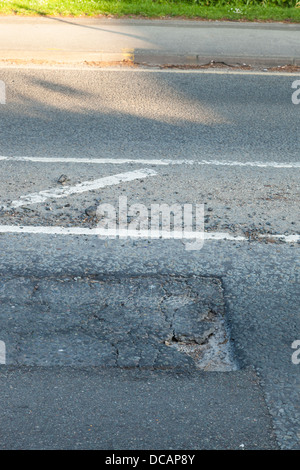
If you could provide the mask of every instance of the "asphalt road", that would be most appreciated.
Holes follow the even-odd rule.
[[[82,225],[86,209],[100,201],[116,205],[119,195],[126,195],[129,203],[206,203],[206,229],[213,231],[228,231],[239,234],[250,233],[299,234],[299,179],[299,106],[292,104],[292,84],[297,76],[165,72],[153,71],[87,71],[79,70],[63,71],[16,69],[1,69],[1,78],[6,84],[7,104],[1,107],[1,156],[10,156],[79,158],[74,163],[21,162],[14,159],[1,162],[1,204],[5,205],[29,194],[63,186],[57,182],[62,173],[68,177],[66,185],[73,186],[80,183],[130,171],[151,168],[158,174],[154,177],[134,179],[116,192],[114,185],[103,188],[100,195],[97,190],[75,195],[72,200],[48,198],[46,205],[36,205],[18,209],[13,217],[1,216],[4,223],[60,225]],[[151,165],[153,160],[179,162],[192,160],[196,164],[170,165]],[[94,158],[109,159],[107,164],[93,164]],[[90,164],[80,163],[82,158],[90,158]],[[197,165],[204,161],[218,164]],[[126,163],[126,159],[136,161],[132,164]],[[125,159],[125,163],[116,165],[121,159]]]
[[[292,85],[297,75],[167,72],[156,70],[66,70],[1,68],[0,79],[6,83],[6,104],[0,107],[1,117],[0,260],[1,338],[6,343],[6,365],[1,365],[3,417],[7,425],[2,448],[156,448],[162,441],[167,448],[259,448],[299,449],[299,365],[292,363],[292,343],[299,338],[299,119],[300,105],[292,104]],[[205,204],[205,231],[209,236],[200,250],[187,251],[184,240],[122,239],[103,240],[89,230],[98,226],[95,208],[100,203],[118,204],[119,196],[127,196],[129,204]],[[201,372],[191,356],[169,344],[187,335],[186,324],[195,316],[189,304],[200,304],[207,327],[219,313],[225,320],[227,340],[236,366],[229,372]],[[91,434],[87,427],[90,396],[98,403]],[[161,427],[150,421],[155,406],[161,417]],[[77,406],[78,399],[78,382],[82,384],[82,406]],[[59,400],[63,405],[62,415],[52,412]],[[178,415],[185,424],[179,434],[176,426]],[[50,389],[46,383],[59,383],[59,397],[55,385]],[[192,321],[188,333],[200,327]],[[138,400],[143,396],[153,397],[146,403]],[[9,390],[16,391],[7,405]],[[179,376],[183,387],[174,385]],[[144,416],[148,426],[139,425]],[[116,395],[109,399],[111,388]]]

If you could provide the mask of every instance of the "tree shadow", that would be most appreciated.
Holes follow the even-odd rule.
[[[48,19],[56,22],[60,22],[68,25],[75,26],[82,28],[85,28],[104,32],[108,32],[114,34],[133,38],[135,39],[146,40],[150,43],[155,43],[144,36],[118,31],[97,26],[88,25],[73,21],[64,19],[59,17],[49,16],[46,12],[35,9],[28,6],[17,4],[19,3],[12,3],[12,6],[15,6],[17,8],[22,8],[27,11],[31,12]]]
[[[0,107],[0,155],[23,155],[90,156],[120,158],[126,155],[135,158],[197,159],[201,158],[224,159],[238,158],[242,155],[255,155],[256,160],[265,159],[266,141],[268,148],[268,158],[277,160],[279,150],[297,160],[295,155],[297,144],[295,140],[297,121],[293,116],[296,107],[291,108],[289,91],[283,78],[276,81],[277,98],[274,102],[274,88],[262,86],[267,77],[244,77],[206,74],[164,73],[159,72],[143,73],[102,70],[97,69],[87,70],[60,71],[48,69],[20,69],[16,71],[5,69],[0,77],[7,85],[7,104]],[[282,125],[282,115],[289,119],[289,127]],[[251,101],[246,87],[255,79],[251,87]]]

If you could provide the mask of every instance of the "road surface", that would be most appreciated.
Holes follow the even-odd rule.
[[[6,87],[6,104],[1,105],[0,202],[1,341],[5,342],[5,363],[1,367],[1,413],[6,427],[1,439],[1,448],[64,448],[149,449],[163,446],[170,449],[235,448],[299,449],[299,366],[293,360],[293,342],[299,339],[299,106],[292,103],[294,75],[221,71],[164,71],[156,69],[19,68],[2,67],[0,77]],[[105,203],[117,208],[121,197],[127,197],[128,207],[138,203],[150,209],[151,204],[204,204],[205,241],[201,249],[188,250],[186,240],[157,239],[146,237],[104,239],[99,232],[98,206]],[[214,330],[218,318],[222,318],[227,347],[226,355],[220,341],[213,344],[225,365],[200,366],[190,350],[201,352],[201,342],[210,327]],[[205,329],[195,313],[202,311]]]

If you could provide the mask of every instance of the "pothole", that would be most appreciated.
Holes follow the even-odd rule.
[[[233,348],[231,344],[228,328],[226,326],[224,318],[219,315],[214,320],[215,325],[214,332],[201,344],[197,344],[196,342],[178,341],[174,338],[170,341],[164,342],[167,346],[172,347],[181,352],[188,355],[194,360],[196,368],[208,371],[228,372],[229,371],[238,370],[238,364],[234,356]]]
[[[43,366],[58,365],[161,369],[184,368],[198,368],[209,371],[228,371],[237,369],[231,344],[229,331],[227,327],[222,285],[220,279],[212,277],[151,275],[129,276],[63,276],[58,277],[30,278],[15,277],[11,278],[0,277],[0,340],[6,343],[6,364],[39,365]]]

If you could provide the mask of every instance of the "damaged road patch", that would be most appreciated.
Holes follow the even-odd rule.
[[[236,370],[226,321],[221,280],[212,277],[142,276],[106,276],[96,275],[81,277],[66,276],[41,278],[8,277],[0,278],[0,320],[2,340],[7,344],[7,364],[38,365],[56,365],[167,369],[172,368],[201,368],[207,370]]]

